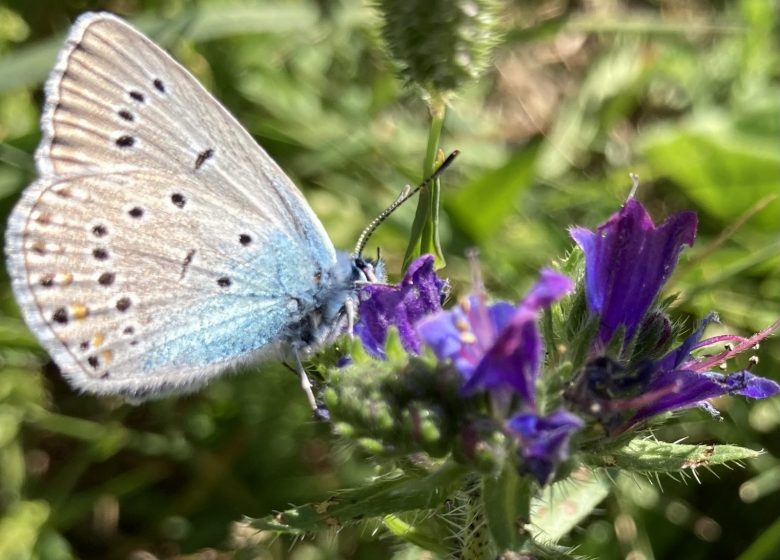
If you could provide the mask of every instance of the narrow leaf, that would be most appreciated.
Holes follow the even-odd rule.
[[[703,445],[681,444],[639,439],[634,439],[624,447],[616,451],[606,454],[592,454],[585,456],[585,462],[593,466],[614,467],[631,471],[646,472],[675,472],[759,457],[763,452],[732,445]]]
[[[449,548],[443,543],[447,536],[447,532],[432,517],[422,520],[406,520],[403,515],[398,515],[392,514],[387,516],[382,520],[386,528],[397,537],[426,550],[433,552],[441,556],[446,556],[449,552]],[[420,514],[409,514],[416,517]]]
[[[291,533],[297,533],[327,529],[369,518],[380,517],[413,510],[432,509],[444,502],[460,485],[465,472],[464,468],[451,462],[443,465],[433,473],[422,478],[412,478],[404,476],[389,480],[384,478],[364,487],[346,490],[336,494],[323,502],[300,506],[259,519],[251,520],[250,524],[256,528]]]
[[[506,467],[498,477],[484,477],[482,483],[482,494],[487,524],[495,543],[500,550],[517,550],[523,542],[524,530],[530,520],[531,483],[529,478],[519,476],[515,467],[511,465]]]

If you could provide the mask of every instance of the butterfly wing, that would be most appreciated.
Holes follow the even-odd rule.
[[[152,42],[120,20],[107,14],[86,14],[75,23],[46,87],[47,100],[42,119],[44,134],[36,158],[42,178],[28,188],[10,218],[6,246],[12,285],[26,320],[74,386],[91,392],[118,393],[136,397],[197,386],[229,365],[269,350],[291,322],[299,319],[316,292],[322,275],[334,266],[335,252],[321,225],[295,186],[249,135],[192,76]]]

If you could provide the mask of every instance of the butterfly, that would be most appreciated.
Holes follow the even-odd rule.
[[[42,139],[35,156],[40,178],[24,191],[9,220],[5,243],[8,269],[24,320],[73,387],[84,392],[139,400],[195,390],[213,378],[246,362],[277,357],[292,358],[311,406],[318,407],[300,358],[353,328],[360,284],[383,280],[382,263],[361,257],[362,247],[353,254],[337,252],[322,225],[294,184],[249,134],[180,64],[133,27],[109,13],[86,13],[73,24],[45,87],[46,100],[42,115]]]

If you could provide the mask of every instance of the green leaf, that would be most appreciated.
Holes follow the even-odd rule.
[[[499,550],[516,550],[520,547],[524,540],[525,533],[524,529],[530,521],[531,481],[528,477],[518,475],[516,468],[512,465],[508,465],[498,477],[483,477],[482,482],[482,496],[484,503],[484,510],[488,527]]]
[[[541,496],[533,500],[531,504],[531,525],[535,528],[534,540],[543,544],[554,543],[566,535],[590,513],[609,494],[611,486],[606,476],[602,473],[581,469],[568,478],[545,488]]]
[[[623,448],[604,455],[590,454],[584,457],[585,462],[594,466],[612,467],[639,472],[676,472],[760,457],[763,452],[732,445],[701,445],[681,444],[639,439],[634,439]]]
[[[432,509],[441,504],[459,488],[466,473],[465,469],[453,462],[447,462],[431,474],[422,478],[414,478],[404,475],[390,480],[382,479],[364,487],[346,490],[336,494],[323,502],[303,505],[264,518],[252,520],[250,524],[255,528],[288,533],[299,533],[329,529],[369,518],[382,517],[407,511]]]
[[[383,521],[385,527],[394,535],[414,545],[442,556],[446,556],[449,552],[449,548],[443,543],[448,536],[446,528],[433,517],[422,520],[418,519],[419,515],[415,512],[412,519],[405,519],[409,515],[397,514],[386,515]]]

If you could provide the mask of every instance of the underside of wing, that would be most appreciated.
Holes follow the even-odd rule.
[[[226,367],[272,349],[290,323],[299,319],[311,306],[322,270],[302,252],[299,240],[291,232],[234,215],[231,203],[202,188],[200,181],[188,174],[127,170],[116,174],[102,173],[57,179],[42,179],[26,190],[9,223],[6,248],[13,287],[27,322],[73,384],[89,392],[123,394],[131,397],[198,386]],[[283,266],[290,258],[296,267]]]
[[[139,170],[171,172],[194,178],[200,188],[209,190],[235,208],[273,226],[295,233],[312,258],[324,264],[334,260],[334,249],[320,223],[298,190],[282,171],[246,131],[197,81],[191,74],[151,41],[121,20],[109,14],[84,14],[73,26],[46,87],[46,104],[42,119],[44,135],[36,157],[42,176],[65,176]]]

